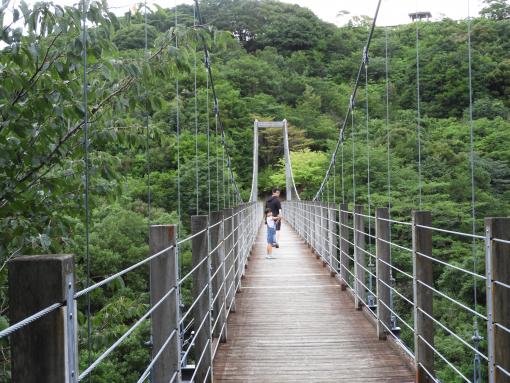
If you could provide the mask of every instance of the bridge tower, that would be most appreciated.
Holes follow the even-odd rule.
[[[255,202],[257,201],[258,191],[258,141],[258,132],[259,128],[281,128],[283,134],[284,152],[286,183],[286,197],[287,201],[292,200],[292,190],[294,186],[292,178],[292,173],[290,155],[288,135],[288,127],[287,120],[285,119],[281,121],[273,121],[265,122],[256,120],[254,121],[253,142],[253,165],[252,186],[251,190],[250,201]]]

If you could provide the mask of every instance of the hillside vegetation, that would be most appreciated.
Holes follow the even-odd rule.
[[[207,26],[193,28],[193,7],[182,5],[177,8],[178,27],[174,27],[175,9],[158,8],[147,11],[147,26],[142,8],[118,18],[99,2],[92,2],[88,15],[87,107],[88,125],[91,281],[97,281],[148,256],[148,224],[179,223],[181,238],[189,232],[190,217],[234,203],[215,123],[213,100],[204,65],[202,40],[208,45],[221,114],[236,180],[244,200],[248,200],[251,184],[253,120],[289,120],[294,179],[302,198],[312,198],[319,188],[345,116],[371,22],[368,17],[354,17],[342,28],[322,21],[307,9],[277,1],[213,0],[200,2]],[[78,290],[86,285],[83,69],[80,10],[42,2],[30,7],[23,3],[14,8],[7,0],[0,8],[0,284],[0,328],[8,326],[7,261],[20,254],[76,253]],[[355,173],[356,203],[368,205],[367,182],[370,178],[371,209],[391,204],[392,216],[407,221],[418,200],[415,24],[376,29],[369,53],[368,88],[365,93],[364,77],[357,95],[353,126],[348,122],[342,159],[338,155],[334,175],[321,199],[354,204],[353,169]],[[446,19],[420,23],[420,56],[421,136],[423,208],[432,212],[435,227],[471,232],[471,181],[467,22]],[[481,16],[472,20],[473,125],[477,230],[482,232],[484,216],[510,216],[510,6],[506,0],[487,0]],[[148,309],[148,270],[141,269],[91,294],[93,360]],[[145,324],[94,372],[94,382],[136,381],[148,362],[149,325]],[[261,199],[272,185],[285,186],[282,133],[269,129],[262,132],[259,163]],[[473,262],[470,242],[436,234],[434,256],[472,270]],[[436,287],[473,307],[472,279],[438,267],[435,271]],[[469,342],[473,333],[472,318],[441,299],[434,303],[438,317]],[[445,333],[438,330],[436,343],[442,352],[468,376],[472,375],[473,355]],[[81,371],[87,364],[86,300],[79,300]],[[2,339],[3,381],[9,381],[9,345]],[[452,371],[439,363],[439,376],[445,383],[458,381]],[[394,263],[409,271],[410,255],[394,252]],[[395,239],[409,245],[410,233],[395,226]],[[412,312],[403,302],[395,302],[401,316],[412,322]],[[485,293],[480,283],[477,290],[478,310],[484,312]],[[396,286],[411,295],[412,285],[397,275]],[[183,271],[189,270],[190,249],[182,249]],[[477,249],[477,272],[484,274],[482,249]],[[391,191],[388,195],[388,141],[390,152]],[[389,98],[386,110],[386,62],[389,70]],[[403,330],[404,343],[412,345],[412,336]],[[365,97],[368,93],[368,145]],[[189,290],[183,290],[184,303],[189,305]],[[370,177],[367,168],[368,153],[371,161]]]

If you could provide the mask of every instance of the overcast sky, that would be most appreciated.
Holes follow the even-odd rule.
[[[417,11],[427,11],[431,12],[434,20],[441,19],[447,17],[454,19],[462,19],[467,18],[469,6],[471,16],[476,16],[482,7],[482,0],[382,0],[381,7],[378,19],[378,25],[392,25],[401,24],[409,22],[409,18],[408,14]],[[340,25],[344,25],[352,16],[359,15],[363,15],[374,16],[378,0],[282,0],[283,2],[296,4],[306,7],[310,9],[323,20]],[[126,4],[126,0],[109,0],[111,6]],[[338,13],[344,10],[351,13],[341,17],[337,17]],[[185,3],[192,4],[192,0],[180,1],[177,3]],[[170,4],[167,2],[158,2],[157,0],[153,2],[160,4]]]
[[[442,19],[444,16],[455,19],[459,19],[466,18],[468,14],[468,0],[382,0],[378,21],[377,25],[395,25],[409,22],[408,14],[417,11],[430,11],[434,19]],[[338,25],[343,25],[354,15],[363,15],[374,16],[378,0],[282,0],[285,2],[298,4],[309,8],[323,20],[334,23]],[[481,8],[481,0],[470,0],[471,15],[475,16]],[[337,17],[337,14],[343,10],[349,11],[351,14],[341,17]]]
[[[386,25],[395,25],[409,22],[408,14],[417,11],[428,11],[432,13],[433,21],[447,17],[457,20],[467,18],[469,6],[471,16],[476,16],[482,7],[482,0],[382,0],[382,2],[377,24],[381,26]],[[345,24],[352,16],[361,15],[374,16],[378,0],[281,0],[287,3],[292,3],[309,8],[322,19],[340,26]],[[117,15],[125,12],[135,4],[145,0],[108,0],[108,4]],[[173,7],[176,0],[147,0],[148,4],[158,4],[164,7]],[[78,2],[77,0],[54,0],[54,3],[60,4],[71,5]],[[193,4],[193,0],[177,0],[177,3]],[[349,11],[348,15],[337,17],[339,11]],[[36,1],[31,0],[30,4]]]

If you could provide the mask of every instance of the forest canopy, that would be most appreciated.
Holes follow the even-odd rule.
[[[7,262],[20,254],[76,253],[78,287],[86,286],[86,226],[90,232],[91,281],[97,281],[147,257],[149,223],[179,223],[181,237],[190,232],[190,216],[217,210],[234,202],[214,110],[219,107],[234,176],[244,201],[249,198],[252,175],[252,120],[289,120],[290,149],[297,189],[305,200],[313,197],[319,188],[344,119],[369,30],[370,18],[354,17],[342,28],[321,20],[308,9],[272,0],[206,0],[199,2],[206,25],[196,27],[193,6],[139,8],[117,16],[103,2],[91,1],[87,16],[86,71],[83,63],[82,10],[46,2],[13,4],[5,0],[0,7],[0,295],[0,329],[8,327]],[[423,208],[432,212],[436,226],[469,232],[472,226],[470,127],[474,133],[473,169],[477,231],[482,231],[484,216],[510,216],[510,3],[506,0],[485,0],[480,16],[471,20],[472,108],[470,104],[467,21],[447,19],[420,23],[420,116],[417,120],[416,25],[376,27],[369,54],[367,88],[363,82],[357,94],[355,113],[336,162],[335,174],[321,198],[327,201],[368,204],[368,178],[370,182],[372,208],[391,205],[393,216],[408,221],[412,210],[418,207],[417,122],[421,130],[421,167]],[[141,270],[92,295],[92,352],[96,356],[149,307],[147,270]],[[94,375],[98,382],[136,381],[147,362],[149,329],[146,325],[124,345],[123,354],[109,359]],[[282,132],[267,130],[261,133],[259,157],[259,197],[262,201],[272,186],[285,187]],[[472,263],[471,249],[462,242],[450,242],[441,237],[440,255],[467,267]],[[457,284],[450,273],[436,273],[438,286],[453,290],[460,299],[471,300],[471,280]],[[437,341],[466,374],[471,370],[472,357],[460,357],[450,338],[443,336]],[[445,304],[438,311],[468,339],[471,335],[470,316],[454,318]],[[208,48],[219,104],[215,105],[204,65],[203,44]],[[85,302],[79,301],[80,347],[87,347]],[[442,381],[457,381],[446,367],[439,372]],[[3,365],[9,365],[8,343],[2,340]],[[183,267],[190,266],[190,251],[183,251]],[[1,381],[9,380],[7,366],[0,373]],[[85,177],[85,151],[89,157],[89,175]],[[480,306],[484,305],[484,289],[478,289]],[[400,240],[410,239],[408,233],[398,232]],[[84,199],[89,198],[88,225]],[[81,355],[81,368],[88,360]]]

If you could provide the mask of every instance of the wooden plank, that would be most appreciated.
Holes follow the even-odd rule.
[[[414,382],[414,375],[400,355],[386,342],[379,342],[375,329],[361,312],[353,309],[351,300],[346,292],[342,292],[338,281],[329,277],[328,271],[322,267],[322,262],[314,257],[312,252],[290,227],[284,223],[279,249],[274,249],[275,259],[265,260],[264,240],[265,230],[263,226],[258,235],[243,288],[243,293],[237,297],[237,312],[228,318],[229,342],[220,345],[214,363],[214,382]]]

